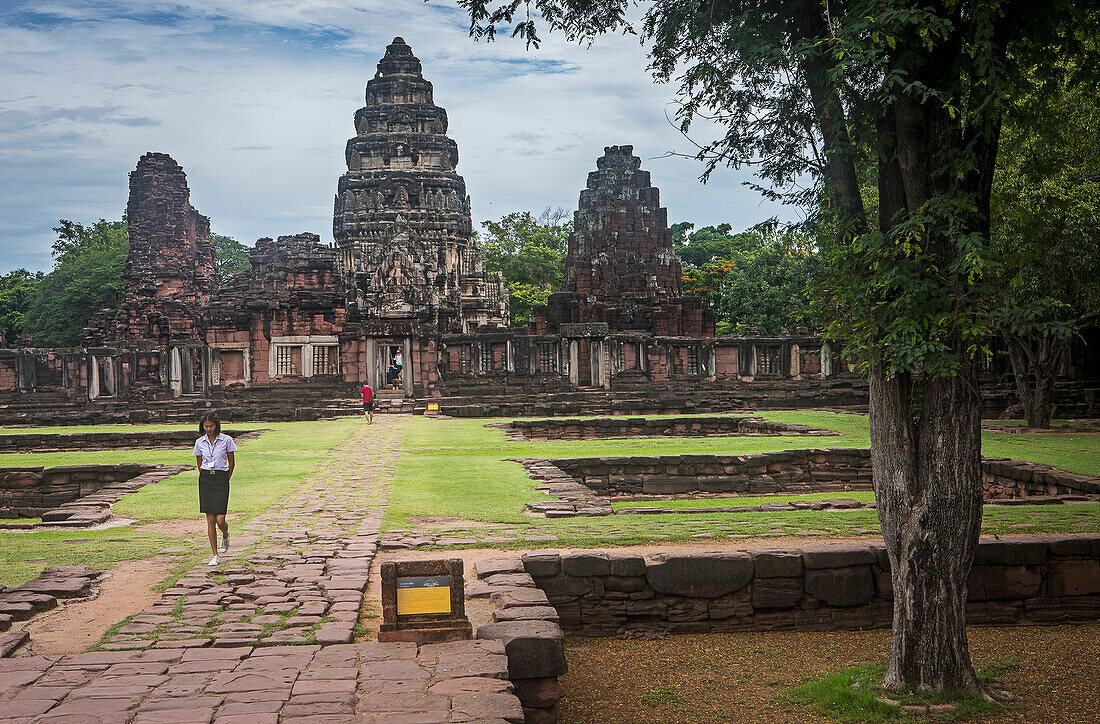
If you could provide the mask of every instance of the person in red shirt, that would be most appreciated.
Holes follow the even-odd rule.
[[[374,403],[374,389],[367,383],[360,389],[363,397],[363,404],[364,414],[369,424],[373,423]]]

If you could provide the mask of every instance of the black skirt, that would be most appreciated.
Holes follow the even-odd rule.
[[[229,471],[206,470],[202,468],[199,472],[199,491],[200,513],[223,515],[227,513],[229,494]]]

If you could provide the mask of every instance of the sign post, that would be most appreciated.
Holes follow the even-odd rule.
[[[381,564],[381,579],[383,620],[378,636],[379,641],[409,641],[421,644],[471,639],[472,635],[471,625],[465,615],[462,559],[385,562]]]

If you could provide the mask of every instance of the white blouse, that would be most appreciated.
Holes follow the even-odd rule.
[[[232,438],[224,433],[219,433],[212,444],[207,435],[203,435],[196,440],[193,451],[193,455],[202,457],[201,469],[212,470],[228,471],[228,453],[235,452],[237,448]]]

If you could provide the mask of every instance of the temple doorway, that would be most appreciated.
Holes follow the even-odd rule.
[[[403,394],[412,388],[411,368],[406,357],[408,344],[399,343],[379,343],[376,349],[377,391],[382,392],[399,392]]]

